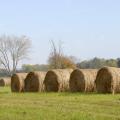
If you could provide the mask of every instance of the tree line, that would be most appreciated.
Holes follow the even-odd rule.
[[[78,68],[87,69],[91,68],[94,69],[98,69],[104,66],[115,67],[120,67],[120,59],[119,58],[115,59],[110,59],[98,58],[96,57],[90,60],[85,60],[76,64],[76,65]]]
[[[66,62],[61,63],[65,65],[62,66],[65,66],[61,69],[66,68],[73,68],[88,69],[98,69],[105,66],[114,67],[119,67],[120,69],[120,59],[110,59],[98,58],[96,57],[90,60],[84,60],[80,62],[76,63],[73,61],[69,63],[69,67],[67,62]],[[40,64],[32,65],[28,65],[30,64],[25,65],[25,63],[22,67],[22,70],[26,72],[35,71],[49,71],[47,70],[54,68],[52,67],[57,67],[55,66],[54,65],[50,63],[51,64],[38,65]],[[67,59],[68,59],[72,60],[68,57]]]

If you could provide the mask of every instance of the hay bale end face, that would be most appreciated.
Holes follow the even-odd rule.
[[[45,90],[48,92],[60,92],[69,91],[69,82],[70,74],[71,74],[73,70],[71,69],[56,69],[52,70],[49,70],[46,75],[44,82],[45,86]]]
[[[110,67],[105,67],[101,68],[98,72],[95,83],[96,85],[96,89],[98,93],[120,93],[120,68]]]
[[[5,82],[4,79],[0,79],[0,86],[3,87],[5,86]]]
[[[3,77],[5,78],[0,78],[0,86],[4,87],[5,86],[10,86],[11,84],[11,79],[7,77]]]
[[[43,92],[44,90],[44,86],[43,82],[46,74],[46,72],[30,72],[27,76],[25,80],[25,91],[28,92]]]
[[[69,84],[71,93],[72,92],[93,92],[95,89],[95,83],[94,83],[96,78],[97,72],[97,70],[95,69],[78,69],[74,70],[71,74]]]
[[[15,73],[17,74],[13,74],[11,78],[11,91],[14,92],[23,92],[24,90],[24,81],[27,75],[27,73]]]

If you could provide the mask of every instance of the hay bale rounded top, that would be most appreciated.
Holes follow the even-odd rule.
[[[110,67],[105,67],[101,68],[98,72],[95,83],[96,83],[96,89],[98,93],[120,93],[120,68]]]
[[[40,92],[44,91],[44,86],[43,82],[46,74],[46,72],[40,72],[34,71],[36,72],[30,72],[27,76],[25,80],[25,91],[28,92],[36,92],[40,91]]]
[[[0,78],[0,86],[10,86],[11,84],[11,79],[8,77],[2,77],[4,78]]]
[[[69,83],[71,92],[90,92],[94,91],[95,86],[93,85],[95,85],[94,82],[96,78],[97,72],[97,70],[95,69],[77,69],[75,70],[71,73],[71,74]]]
[[[15,73],[17,74],[13,74],[11,78],[11,91],[14,92],[23,92],[24,90],[24,81],[26,77],[27,73]]]
[[[53,70],[49,70],[46,75],[44,82],[45,86],[45,90],[49,92],[58,92],[59,91],[60,92],[65,91],[69,91],[69,82],[70,74],[71,74],[73,70],[71,69],[55,69]]]

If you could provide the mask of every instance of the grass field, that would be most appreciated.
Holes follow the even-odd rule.
[[[0,120],[120,120],[120,95],[102,95],[94,94],[68,93],[12,93],[10,92],[10,88],[0,88]]]

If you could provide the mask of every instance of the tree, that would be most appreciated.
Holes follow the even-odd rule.
[[[74,61],[72,61],[70,57],[66,56],[63,56],[59,57],[58,62],[57,60],[58,64],[57,65],[59,66],[53,66],[55,65],[54,62],[55,57],[54,59],[55,56],[51,56],[50,58],[49,56],[49,65],[51,69],[59,69],[72,68],[72,69],[76,68],[76,63],[75,65]]]
[[[106,65],[106,63],[105,59],[101,59],[96,57],[92,59],[89,61],[89,66],[90,68],[94,68],[95,69],[100,68]]]
[[[31,65],[27,64],[23,64],[22,67],[22,71],[26,72],[37,71],[48,71],[49,70],[49,66],[44,64],[40,64],[39,66],[39,64]]]
[[[74,56],[69,56],[69,59],[75,63],[76,64],[81,60]]]
[[[110,60],[106,60],[106,66],[114,67],[118,67],[117,60],[115,59],[108,59]]]
[[[117,65],[120,69],[120,58],[117,58]]]
[[[118,65],[117,60],[113,59],[107,59],[109,60],[98,58],[94,57],[96,58],[94,58],[90,60],[86,60],[79,63],[77,63],[77,67],[80,68],[84,68],[82,69],[88,68],[92,68],[96,69],[100,68],[104,66],[117,67],[118,66],[117,63]]]
[[[56,43],[52,40],[50,41],[51,45],[51,52],[49,57],[48,62],[51,67],[52,68],[56,69],[61,68],[61,57],[63,56],[62,49],[62,43],[63,42],[59,41],[58,48],[57,47],[55,44]]]
[[[74,62],[71,58],[71,57],[66,56],[62,56],[61,59],[61,69],[70,68],[75,69],[76,68],[76,64]]]
[[[54,69],[58,69],[71,68],[75,68],[76,66],[73,60],[72,61],[73,58],[72,57],[68,57],[63,54],[62,42],[60,41],[59,40],[58,49],[54,42],[55,41],[51,40],[51,51],[48,61],[48,65],[49,63],[50,68]]]
[[[1,64],[5,69],[9,75],[10,75],[16,72],[17,64],[18,66],[19,61],[25,58],[27,58],[28,53],[29,49],[31,46],[30,40],[25,36],[18,37],[16,36],[8,36],[4,35],[0,37],[0,62]]]

